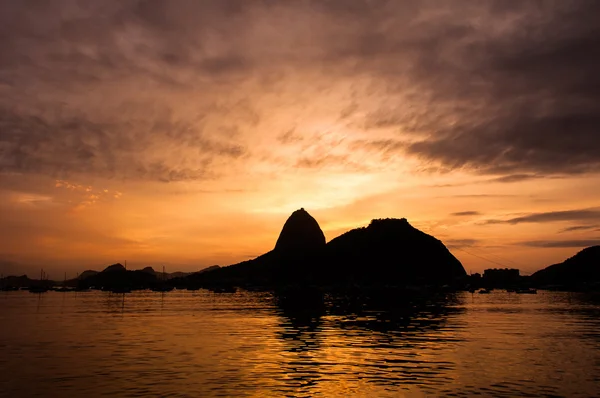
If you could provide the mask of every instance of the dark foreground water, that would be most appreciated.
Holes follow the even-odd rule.
[[[26,292],[0,292],[0,395],[9,397],[182,396],[396,396],[598,396],[600,389],[600,302],[592,296],[570,293],[541,292],[535,295],[495,292],[489,295],[462,293],[411,310],[389,311],[376,307],[346,306],[328,302],[326,307],[300,312],[281,307],[269,294],[248,293],[217,294],[202,290],[197,292],[177,291],[166,293],[140,292],[124,295],[103,292],[34,294]]]

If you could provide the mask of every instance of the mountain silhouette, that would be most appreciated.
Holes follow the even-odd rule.
[[[199,271],[198,272],[198,273],[202,273],[211,271],[222,268],[218,265],[213,265],[208,267],[207,267]]]
[[[109,272],[121,272],[126,271],[126,269],[122,264],[118,263],[106,267],[102,272],[104,273]]]
[[[340,285],[357,284],[384,285],[434,284],[447,284],[467,275],[463,266],[447,249],[442,242],[412,227],[406,219],[385,219],[373,220],[368,227],[353,229],[327,243],[318,222],[304,210],[294,211],[285,223],[273,250],[254,259],[214,270],[205,274],[197,273],[190,276],[189,280],[196,284],[226,284],[272,286],[295,284]]]
[[[453,256],[441,241],[411,226],[406,219],[378,219],[372,220],[368,227],[354,229],[343,234],[328,243],[326,256],[328,264],[327,270],[333,271],[333,275],[347,274],[353,282],[376,280],[400,283],[447,283],[458,277],[465,277],[466,273],[460,261]]]
[[[31,279],[25,275],[20,276],[8,276],[0,279],[0,285],[3,289],[8,288],[13,288],[28,287],[38,285],[42,282],[38,280]]]
[[[310,251],[322,249],[326,244],[326,239],[317,221],[307,212],[302,207],[300,210],[294,211],[284,224],[275,246],[275,250],[281,252],[298,252],[308,250]]]
[[[555,285],[570,288],[578,288],[591,285],[596,285],[600,284],[600,245],[583,249],[574,256],[561,263],[551,265],[532,274],[531,279],[538,285]]]
[[[87,270],[83,272],[76,278],[80,280],[85,279],[91,276],[98,274],[98,271],[91,270]]]
[[[122,264],[118,263],[107,267],[101,272],[78,281],[78,287],[87,288],[92,287],[106,289],[122,289],[124,288],[135,289],[151,287],[157,283],[157,278],[155,274],[149,273],[147,269],[131,271],[126,269]]]
[[[151,267],[150,266],[143,268],[141,271],[152,275],[156,275],[156,271]]]

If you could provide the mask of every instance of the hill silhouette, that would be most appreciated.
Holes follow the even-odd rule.
[[[326,239],[317,221],[307,212],[302,207],[300,210],[294,211],[284,224],[275,246],[275,250],[281,252],[294,252],[320,250],[326,245]]]
[[[119,263],[108,266],[103,271],[78,281],[78,286],[82,288],[88,288],[92,287],[106,289],[119,289],[126,288],[133,289],[150,287],[156,285],[157,281],[157,276],[144,270],[127,271],[122,264]]]
[[[53,281],[43,280],[30,279],[27,275],[22,275],[20,276],[8,276],[0,279],[0,289],[5,290],[12,290],[16,288],[27,288],[33,286],[49,286],[55,283]]]
[[[574,256],[561,263],[551,265],[532,274],[531,278],[538,286],[547,285],[553,285],[563,287],[570,290],[593,286],[598,287],[600,284],[600,245],[583,249]]]
[[[122,264],[118,263],[116,263],[105,268],[102,272],[122,272],[126,271],[126,269]]]
[[[363,281],[393,281],[397,283],[423,284],[432,283],[448,283],[459,277],[465,277],[466,273],[460,261],[451,254],[441,241],[411,226],[406,219],[378,219],[372,220],[368,227],[354,229],[345,233],[328,243],[326,257],[328,264],[326,270],[336,275],[350,275],[354,282]]]
[[[140,270],[142,271],[140,272],[144,272],[152,275],[156,275],[156,271],[151,267],[146,267]]]
[[[94,275],[98,274],[98,271],[92,270],[87,270],[78,275],[80,276],[76,279],[82,280]]]
[[[447,249],[442,242],[412,227],[406,219],[387,219],[373,220],[368,227],[353,229],[327,243],[317,221],[304,210],[300,209],[292,214],[285,223],[276,244],[275,249],[256,258],[201,274],[194,274],[187,278],[192,284],[209,285],[215,284],[256,285],[269,287],[296,284],[325,285],[329,286],[355,284],[388,285],[447,284],[467,275],[463,266]]]

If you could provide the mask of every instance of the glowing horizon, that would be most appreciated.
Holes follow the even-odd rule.
[[[0,78],[0,273],[37,275],[41,266],[54,276],[96,269],[127,259],[130,268],[166,265],[169,271],[194,271],[214,264],[229,265],[271,250],[286,218],[301,206],[317,219],[328,241],[350,229],[366,225],[372,218],[407,218],[412,225],[444,242],[469,273],[502,266],[520,269],[524,275],[567,258],[587,246],[600,244],[600,165],[598,59],[593,57],[596,37],[593,3],[552,7],[536,4],[389,2],[376,7],[360,1],[270,3],[167,1],[77,3],[60,0],[52,9],[36,4],[3,5]]]

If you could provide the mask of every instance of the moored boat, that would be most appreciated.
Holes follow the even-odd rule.
[[[537,294],[537,290],[532,288],[526,288],[524,289],[517,289],[516,292],[518,294]]]
[[[150,290],[156,292],[169,292],[173,290],[174,288],[175,287],[166,285],[167,278],[166,277],[165,268],[163,265],[162,279],[159,285],[151,288]]]
[[[44,293],[48,291],[49,290],[48,287],[44,286],[32,286],[29,288],[29,292],[32,293]]]
[[[131,289],[126,287],[121,287],[123,288],[114,288],[110,289],[110,292],[113,293],[131,293]]]

